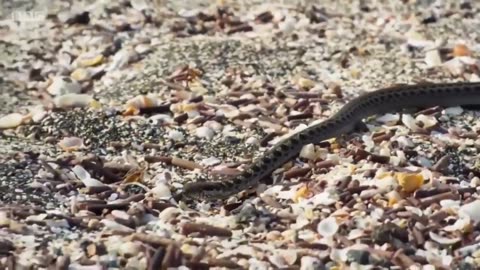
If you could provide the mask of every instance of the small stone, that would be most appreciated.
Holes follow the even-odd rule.
[[[22,114],[16,113],[11,113],[13,114],[9,114],[2,117],[0,117],[0,129],[5,129],[14,128],[22,124],[24,117]]]
[[[54,96],[57,96],[69,94],[76,94],[80,93],[81,89],[81,85],[74,80],[73,80],[69,77],[64,76],[54,77],[52,84],[47,88],[48,93],[49,93]]]

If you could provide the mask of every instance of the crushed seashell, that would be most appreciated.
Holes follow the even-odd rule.
[[[412,192],[418,189],[422,186],[424,182],[424,178],[422,174],[401,173],[397,173],[396,176],[398,183],[402,188],[403,191],[408,192]]]
[[[171,191],[167,185],[163,183],[157,183],[157,185],[151,189],[149,193],[155,198],[158,199],[168,199],[172,197]]]
[[[185,139],[185,135],[181,132],[177,130],[170,130],[168,134],[168,138],[169,138],[175,141],[183,141]]]
[[[442,62],[440,54],[438,50],[429,50],[431,51],[427,51],[425,57],[425,62],[428,68],[439,66],[443,63]]]
[[[312,161],[317,159],[317,154],[315,151],[315,146],[312,144],[308,144],[304,146],[303,146],[300,152],[299,156],[302,158],[309,159],[307,160],[312,160]]]
[[[458,44],[454,46],[452,53],[454,57],[466,56],[470,56],[471,55],[471,51],[470,50],[466,45],[462,44]]]
[[[440,235],[430,231],[429,233],[430,239],[442,245],[453,245],[461,241],[462,240],[460,237],[450,238],[444,237]]]

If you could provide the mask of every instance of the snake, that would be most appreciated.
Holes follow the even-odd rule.
[[[222,181],[201,181],[185,183],[182,193],[183,198],[208,201],[226,199],[240,192],[257,186],[262,179],[297,155],[304,145],[317,143],[343,135],[355,129],[364,118],[375,115],[398,111],[409,108],[425,108],[438,106],[445,107],[475,105],[480,105],[480,82],[449,82],[445,83],[429,83],[396,85],[361,94],[347,103],[329,118],[295,133],[273,146],[261,156],[253,161],[248,167],[236,176]]]

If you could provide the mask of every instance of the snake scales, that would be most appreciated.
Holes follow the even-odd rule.
[[[403,85],[386,88],[364,94],[352,100],[330,118],[318,124],[309,127],[295,134],[279,143],[266,152],[263,156],[254,161],[250,166],[237,176],[229,180],[224,181],[187,183],[184,187],[183,196],[188,198],[208,200],[225,199],[243,190],[256,186],[263,177],[265,177],[299,153],[304,144],[317,143],[346,133],[354,129],[357,123],[366,117],[377,114],[395,111],[405,108],[417,107],[442,106],[480,105],[480,82],[474,83],[447,83],[433,84]]]

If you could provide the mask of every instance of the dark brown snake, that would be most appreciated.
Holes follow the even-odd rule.
[[[403,85],[386,88],[364,94],[352,100],[330,118],[318,124],[309,127],[280,142],[255,161],[239,175],[231,179],[224,181],[187,183],[184,187],[182,195],[183,197],[201,200],[208,200],[225,199],[239,192],[257,186],[260,180],[298,154],[302,147],[307,144],[316,143],[339,136],[353,130],[357,124],[364,118],[372,115],[396,111],[406,108],[418,107],[476,105],[480,105],[480,82],[473,83],[451,83],[408,85]]]

